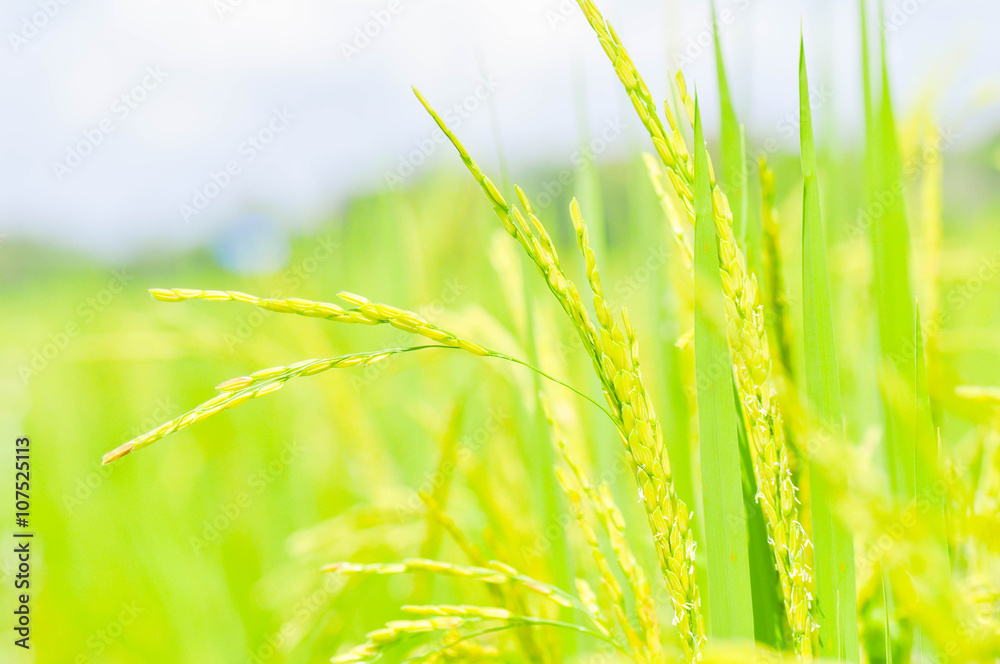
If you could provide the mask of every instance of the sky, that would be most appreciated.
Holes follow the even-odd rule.
[[[240,267],[235,238],[250,236],[271,247],[289,230],[306,229],[333,214],[353,195],[413,185],[435,169],[461,167],[451,148],[434,140],[433,124],[410,91],[415,84],[487,165],[496,156],[497,136],[516,174],[544,165],[562,168],[570,164],[585,126],[590,136],[606,136],[598,158],[611,159],[646,145],[627,99],[575,2],[568,0],[181,0],[6,0],[0,8],[0,87],[6,92],[0,115],[0,233],[84,252],[109,261],[214,243]],[[860,124],[857,2],[808,0],[716,0],[736,107],[747,126],[750,146],[794,146],[799,32],[804,32],[814,87],[814,115],[831,120],[839,140],[858,140]],[[886,0],[886,38],[897,108],[904,112],[929,99],[942,126],[955,126],[959,146],[972,146],[997,134],[1000,92],[1000,3],[983,0]],[[717,103],[707,0],[598,0],[657,96],[665,97],[667,76],[680,66],[708,110]]]

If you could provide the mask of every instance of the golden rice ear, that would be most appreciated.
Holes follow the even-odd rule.
[[[810,655],[814,622],[810,614],[812,577],[810,543],[801,522],[796,487],[792,478],[782,416],[771,375],[772,363],[756,282],[748,274],[746,261],[735,238],[728,201],[721,189],[714,187],[713,213],[720,246],[732,247],[732,251],[721,257],[723,290],[730,318],[730,348],[743,420],[749,433],[752,464],[758,487],[757,499],[766,517],[767,532],[775,556],[777,573],[782,582],[782,599],[797,651],[804,656]],[[669,135],[658,115],[658,110],[624,46],[590,0],[578,0],[646,129],[690,220],[694,221],[694,181],[693,160],[678,127],[671,126]],[[695,123],[694,105],[683,76],[679,71],[676,78],[677,90],[690,122]],[[714,172],[709,179],[714,183]]]
[[[655,409],[638,370],[635,339],[626,336],[612,318],[609,307],[603,296],[595,256],[590,248],[580,208],[574,201],[571,209],[580,247],[585,259],[600,329],[594,326],[575,285],[564,272],[541,222],[528,212],[534,231],[528,228],[521,210],[500,198],[472,157],[422,95],[417,93],[418,98],[454,146],[473,177],[480,185],[509,234],[521,245],[574,325],[592,361],[620,437],[624,444],[626,458],[638,485],[638,493],[646,511],[662,574],[674,604],[675,618],[686,660],[695,661],[704,638],[704,622],[700,610],[700,598],[694,570],[694,541],[687,518],[688,509],[674,489]],[[664,136],[662,126],[648,92],[631,63],[610,26],[595,19],[590,22],[599,28],[603,45],[616,62],[616,71],[634,87],[633,103],[639,108],[652,109],[643,121]],[[599,16],[591,3],[583,3],[589,19]],[[521,205],[530,211],[524,191],[516,189]]]
[[[336,368],[344,368],[375,363],[395,354],[412,351],[418,348],[408,348],[347,355],[331,358],[302,361],[290,366],[276,367],[259,371],[248,376],[231,379],[219,385],[217,390],[221,393],[182,415],[104,454],[101,464],[106,465],[122,457],[227,409],[235,407],[249,400],[267,395],[282,388],[287,381],[299,377],[312,375]]]

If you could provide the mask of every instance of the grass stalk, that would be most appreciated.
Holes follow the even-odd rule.
[[[804,379],[808,404],[815,412],[819,426],[829,430],[837,437],[843,437],[843,418],[826,247],[826,235],[822,218],[808,79],[803,38],[800,44],[799,82],[800,98],[800,138],[803,179],[802,244],[802,278],[805,366]],[[848,662],[858,662],[860,656],[858,639],[853,537],[834,512],[834,498],[822,466],[809,457],[810,500],[816,581],[820,655]],[[821,444],[827,436],[821,433],[809,439],[809,444]]]

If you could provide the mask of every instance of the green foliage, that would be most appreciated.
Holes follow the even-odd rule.
[[[721,177],[716,180],[698,107],[678,77],[676,106],[689,122],[656,101],[618,36],[590,0],[579,3],[650,138],[650,186],[640,169],[586,164],[580,181],[594,212],[569,200],[569,214],[533,210],[526,190],[498,188],[421,96],[475,181],[430,176],[405,191],[360,199],[312,236],[297,239],[290,269],[271,276],[236,276],[213,266],[205,254],[129,267],[133,283],[98,316],[85,305],[108,281],[94,265],[45,258],[30,247],[8,253],[3,304],[24,316],[0,333],[4,348],[26,357],[8,410],[32,434],[43,489],[36,500],[46,556],[36,621],[39,662],[261,661],[307,663],[337,654],[337,661],[531,661],[737,662],[818,657],[846,662],[989,661],[999,649],[1000,430],[998,285],[985,252],[1000,244],[997,192],[962,203],[962,224],[946,223],[935,255],[912,252],[907,207],[914,174],[903,166],[922,146],[896,121],[883,49],[873,85],[865,8],[861,2],[866,145],[863,167],[848,148],[817,159],[803,44],[799,50],[800,155],[771,155],[774,173],[764,169],[762,219],[747,174],[748,143],[730,96],[717,24],[715,46],[721,113]],[[939,303],[921,326],[912,282],[925,263],[940,265],[940,278],[927,280]],[[54,359],[41,341],[69,324],[79,329]],[[204,284],[213,290],[155,290],[156,304],[140,291],[163,284]],[[864,190],[826,171],[863,171]],[[339,293],[346,305],[301,299]],[[97,464],[108,439],[125,444]],[[802,350],[802,372],[792,371],[793,348]],[[862,403],[877,383],[882,404]],[[839,205],[821,207],[820,185]],[[375,303],[342,289],[378,294]]]
[[[820,195],[810,107],[810,95],[803,38],[801,45],[799,72],[801,152],[803,178],[802,245],[803,340],[805,353],[804,380],[808,404],[814,411],[817,423],[817,433],[808,437],[807,454],[811,445],[822,445],[826,438],[843,436],[843,419],[826,246],[826,236],[820,206]],[[859,661],[853,540],[852,536],[835,512],[835,494],[830,490],[822,466],[809,457],[810,499],[815,561],[820,655],[852,663]]]
[[[696,103],[694,136],[696,217],[694,250],[695,382],[697,391],[702,488],[707,556],[708,633],[710,638],[753,642],[754,638],[753,604],[751,594],[746,517],[744,513],[740,459],[737,437],[737,417],[733,399],[734,389],[730,367],[729,352],[724,334],[725,312],[720,274],[717,237],[712,209],[712,189],[700,115]]]

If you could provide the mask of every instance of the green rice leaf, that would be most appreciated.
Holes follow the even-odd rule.
[[[915,316],[909,266],[910,241],[906,210],[902,157],[898,143],[887,72],[884,42],[881,57],[881,98],[868,148],[871,171],[866,214],[871,227],[874,258],[874,284],[877,307],[881,357],[880,376],[885,404],[886,440],[890,476],[895,493],[905,500],[913,500],[916,494],[915,477],[916,429],[911,406],[916,383],[914,337]]]
[[[744,254],[746,258],[748,270],[757,278],[758,284],[764,284],[764,251],[762,209],[762,191],[757,182],[757,177],[751,178],[750,174],[751,164],[749,155],[747,151],[744,127],[741,125],[740,139],[744,165],[743,170],[744,179],[741,189],[741,199],[737,206],[744,211]]]
[[[725,312],[713,208],[713,194],[700,114],[696,104],[695,119],[695,363],[707,559],[708,632],[713,638],[752,641],[754,637],[753,614],[748,555],[746,519],[743,501],[733,382],[729,350],[724,331]]]
[[[739,123],[732,100],[722,51],[717,12],[712,4],[714,47],[720,104],[722,160],[722,185],[733,204],[733,233],[746,258],[748,267],[761,284],[763,257],[762,232],[759,219],[755,214],[752,221],[749,206],[749,189],[745,133],[743,125]],[[755,640],[778,648],[781,638],[781,623],[784,611],[779,593],[780,585],[769,544],[764,517],[754,498],[757,489],[744,422],[737,417],[740,456],[743,470],[743,489],[746,514],[750,574]],[[739,396],[734,390],[734,400]],[[734,406],[739,411],[738,400]]]
[[[932,538],[926,544],[940,551],[946,549],[943,502],[937,494],[937,444],[930,409],[922,336],[910,276],[910,241],[906,207],[903,159],[898,142],[888,77],[885,39],[883,33],[880,44],[880,97],[877,115],[869,119],[867,154],[867,219],[870,223],[874,260],[874,282],[878,316],[881,359],[879,368],[886,427],[886,446],[889,475],[897,498],[922,510],[922,521]],[[915,655],[922,660],[933,650],[918,631],[913,637]],[[941,568],[936,574],[948,574],[947,568]]]
[[[738,121],[732,102],[722,53],[720,35],[714,3],[712,9],[714,45],[720,104],[722,161],[721,184],[729,199],[733,204],[733,231],[742,251],[746,252],[747,185],[747,169],[744,145],[745,141],[742,127]]]
[[[778,650],[786,646],[783,633],[784,607],[781,595],[781,582],[775,564],[767,531],[766,519],[755,499],[758,489],[745,425],[741,418],[737,417],[739,445],[742,468],[744,506],[747,517],[747,530],[751,588],[753,605],[754,633],[756,642]],[[733,399],[738,399],[738,391],[734,389]]]
[[[799,86],[800,90],[800,134],[803,178],[802,277],[806,396],[822,427],[827,428],[830,436],[843,436],[843,419],[826,250],[826,236],[821,215],[820,197],[804,45],[803,40],[800,44]],[[851,662],[859,662],[853,540],[851,535],[834,513],[833,496],[821,467],[810,458],[809,469],[817,600],[820,629],[819,633],[820,655]],[[815,440],[820,441],[825,437],[818,435]]]

